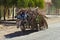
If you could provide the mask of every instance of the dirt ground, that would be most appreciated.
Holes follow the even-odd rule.
[[[4,35],[16,32],[16,31],[20,31],[20,29],[17,29],[16,26],[6,26],[2,24],[0,24],[0,38],[4,37]],[[52,24],[58,22],[60,22],[60,18],[49,18],[47,19],[46,19],[48,24]]]

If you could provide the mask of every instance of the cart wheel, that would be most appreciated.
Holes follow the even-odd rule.
[[[44,25],[46,29],[48,29],[48,25],[45,19],[44,21]]]
[[[43,27],[43,31],[45,29],[48,29],[48,25],[45,19],[44,22],[42,29]]]
[[[48,29],[48,26],[45,22],[44,25],[44,29]]]

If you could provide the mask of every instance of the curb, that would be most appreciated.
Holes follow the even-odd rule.
[[[60,15],[46,15],[46,17],[51,18],[51,17],[54,18],[60,17]]]

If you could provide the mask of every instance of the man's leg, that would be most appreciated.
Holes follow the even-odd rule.
[[[17,28],[19,28],[19,22],[20,20],[18,18],[16,22]]]

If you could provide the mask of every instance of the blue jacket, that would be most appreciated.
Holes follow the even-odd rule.
[[[25,20],[27,17],[27,13],[26,15],[23,11],[22,14],[17,15],[17,19]]]

